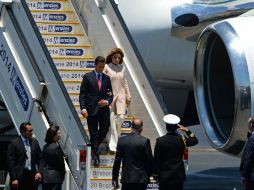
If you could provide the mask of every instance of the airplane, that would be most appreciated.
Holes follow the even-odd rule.
[[[173,113],[181,116],[183,124],[188,125],[196,124],[200,121],[206,132],[208,140],[213,147],[218,150],[233,155],[240,155],[245,143],[247,128],[247,122],[248,118],[251,114],[251,64],[253,52],[250,50],[254,49],[251,42],[253,32],[252,19],[254,3],[249,0],[186,0],[171,1],[163,0],[158,1],[150,0],[129,1],[117,0],[118,7],[138,48],[153,79],[160,91],[169,113]],[[6,108],[0,96],[0,134],[9,129],[14,127],[8,118]],[[7,146],[0,143],[1,147]]]
[[[253,28],[251,23],[252,19],[254,4],[251,0],[184,0],[174,1],[162,0],[158,1],[150,0],[141,0],[137,1],[133,0],[119,0],[114,2],[116,2],[120,11],[153,79],[160,91],[169,113],[174,113],[180,115],[182,119],[182,123],[187,125],[196,124],[200,121],[206,132],[208,140],[213,147],[218,150],[229,154],[236,155],[240,154],[245,143],[245,139],[247,130],[247,122],[248,118],[251,114],[251,94],[251,77],[248,76],[251,74],[251,43]],[[7,117],[2,114],[1,120],[3,130],[7,130],[12,127],[12,123],[8,123]],[[2,102],[0,97],[0,111],[4,112],[6,109]],[[239,47],[235,47],[236,40]],[[243,56],[247,52],[249,57]],[[244,27],[248,26],[248,30]],[[243,37],[244,41],[240,41]]]
[[[254,2],[249,0],[184,0],[176,1],[162,0],[158,1],[150,0],[131,0],[127,1],[123,0],[117,0],[118,7],[153,79],[160,91],[164,101],[166,103],[169,113],[174,113],[180,115],[184,124],[188,125],[198,123],[198,115],[201,124],[204,128],[208,138],[209,143],[217,150],[233,155],[240,155],[246,140],[247,124],[248,118],[252,115],[251,104],[252,65],[253,57],[253,14]]]

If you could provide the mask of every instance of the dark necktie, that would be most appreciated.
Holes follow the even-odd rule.
[[[27,139],[25,139],[25,145],[30,146],[29,140]]]
[[[97,77],[97,81],[99,90],[101,89],[101,73],[98,73]]]

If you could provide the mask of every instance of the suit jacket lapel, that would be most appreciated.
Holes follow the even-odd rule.
[[[26,154],[26,151],[24,143],[21,137],[22,136],[19,137],[20,143],[20,147],[22,147],[24,153],[25,152]]]

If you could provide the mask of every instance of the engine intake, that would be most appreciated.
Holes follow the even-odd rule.
[[[254,35],[253,37],[254,27],[253,25],[254,17],[250,17],[239,17],[218,22],[208,26],[200,35],[196,48],[194,70],[194,88],[196,104],[200,121],[205,130],[211,145],[215,148],[223,152],[239,156],[245,143],[247,130],[247,121],[250,116],[254,114],[251,111],[251,89],[253,89],[254,71]],[[248,31],[246,28],[248,25]]]

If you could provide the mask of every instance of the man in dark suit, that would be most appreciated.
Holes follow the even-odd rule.
[[[248,141],[247,142],[242,156],[240,168],[241,174],[241,181],[242,185],[244,185],[246,190],[254,190],[254,134],[253,136],[254,128],[254,120],[251,116],[248,121],[248,125],[249,131],[247,137],[248,137]]]
[[[154,152],[154,179],[159,182],[159,190],[182,190],[184,182],[186,180],[185,167],[184,169],[183,157],[184,151],[186,147],[192,146],[198,143],[198,141],[194,134],[190,130],[183,126],[178,124],[180,122],[180,118],[178,116],[171,114],[164,116],[163,120],[166,124],[166,126],[168,133],[165,135],[157,139]],[[187,133],[183,135],[177,133],[177,128]]]
[[[105,65],[105,58],[98,56],[95,60],[95,70],[91,72],[85,74],[82,81],[80,89],[79,101],[80,103],[81,113],[83,117],[87,118],[87,121],[90,137],[93,153],[94,161],[94,165],[98,165],[100,161],[99,158],[99,153],[98,148],[100,144],[106,136],[109,129],[110,123],[110,114],[109,105],[113,99],[113,95],[111,83],[110,78],[106,74],[102,73]]]
[[[248,140],[251,136],[253,131],[254,131],[254,118],[250,117],[248,120],[248,129],[249,129],[246,136],[246,141],[245,145],[246,145]],[[241,173],[242,171],[243,164],[245,153],[245,147],[247,146],[245,146],[242,154],[241,159],[239,170]],[[241,181],[244,182],[244,181],[245,180]]]
[[[38,141],[32,137],[33,129],[31,123],[25,122],[20,125],[20,129],[21,135],[17,138],[12,141],[8,147],[7,154],[7,164],[10,176],[10,181],[11,189],[20,190],[37,190],[38,183],[41,179],[41,174],[38,169],[42,162],[41,151]]]
[[[122,190],[145,190],[150,180],[150,176],[152,175],[153,165],[152,167],[153,159],[151,148],[150,140],[140,135],[142,131],[143,127],[143,122],[139,119],[134,119],[132,123],[132,131],[128,136],[120,137],[117,145],[117,149],[112,173],[112,184],[115,188],[119,188],[118,182],[118,178],[120,166],[122,161],[122,177],[121,175]]]

